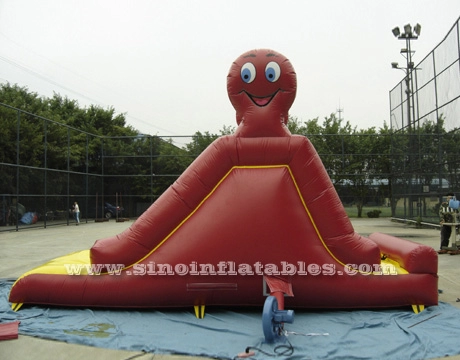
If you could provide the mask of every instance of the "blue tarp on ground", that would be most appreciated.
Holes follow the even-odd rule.
[[[237,353],[242,352],[249,346],[257,347],[274,355],[274,347],[284,343],[264,344],[261,317],[262,309],[242,310],[208,309],[204,319],[196,319],[192,309],[168,311],[144,310],[120,310],[84,309],[25,306],[18,312],[13,312],[7,300],[12,281],[0,281],[0,322],[20,321],[19,334],[98,347],[167,354],[178,354],[232,359]],[[278,359],[424,359],[460,354],[460,310],[446,303],[441,303],[418,314],[413,313],[410,309],[337,311],[295,311],[294,324],[286,324],[285,329],[298,334],[288,334],[288,340],[293,348],[293,354],[279,355]],[[257,350],[254,359],[267,359],[266,355]],[[286,350],[280,347],[279,352]]]

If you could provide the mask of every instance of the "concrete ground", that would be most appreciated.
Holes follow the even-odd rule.
[[[20,231],[0,232],[0,278],[15,279],[27,271],[46,262],[51,259],[74,252],[90,248],[96,239],[118,234],[131,225],[133,221],[117,222],[113,221],[98,223],[92,222],[66,226],[57,226],[38,229],[21,229]],[[64,359],[75,360],[92,358],[100,360],[136,359],[145,360],[149,359],[162,360],[185,360],[198,359],[193,357],[170,355],[146,354],[138,352],[104,349],[47,340],[20,335],[17,340],[0,341],[0,359],[32,359],[37,360]],[[418,229],[413,226],[391,221],[387,218],[373,218],[351,219],[355,230],[362,235],[366,236],[373,232],[381,232],[430,246],[438,250],[439,246],[439,229]],[[460,255],[453,256],[445,254],[439,256],[438,270],[440,295],[439,300],[460,308]],[[453,360],[460,360],[460,356],[448,357]]]

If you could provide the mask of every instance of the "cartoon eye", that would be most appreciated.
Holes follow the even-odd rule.
[[[275,82],[279,79],[281,72],[280,66],[275,62],[274,63],[273,61],[268,63],[265,69],[265,75],[267,80],[271,82]]]
[[[255,66],[251,63],[247,63],[243,65],[241,69],[241,76],[242,80],[246,83],[250,83],[255,79],[256,75],[256,71]]]

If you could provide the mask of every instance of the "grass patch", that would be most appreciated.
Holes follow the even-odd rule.
[[[362,210],[362,218],[367,218],[367,212],[375,210],[380,210],[381,212],[379,216],[380,217],[391,217],[391,208],[389,207],[380,207],[376,206],[368,207],[364,206]],[[358,218],[358,210],[356,206],[346,206],[344,208],[349,218]]]

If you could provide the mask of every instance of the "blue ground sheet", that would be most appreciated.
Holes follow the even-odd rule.
[[[287,337],[273,344],[265,343],[262,327],[262,309],[224,309],[208,308],[203,319],[196,319],[193,309],[175,310],[126,310],[86,309],[33,306],[24,306],[17,312],[13,312],[7,298],[13,281],[1,280],[0,285],[0,322],[20,321],[19,334],[60,341],[104,348],[139,351],[161,354],[177,354],[195,356],[204,356],[222,359],[232,359],[248,347],[256,347],[254,359],[267,359],[270,355],[277,355],[276,359],[427,359],[460,354],[460,310],[446,303],[431,307],[418,314],[413,313],[411,309],[326,311],[295,311],[294,323],[285,325]]]

